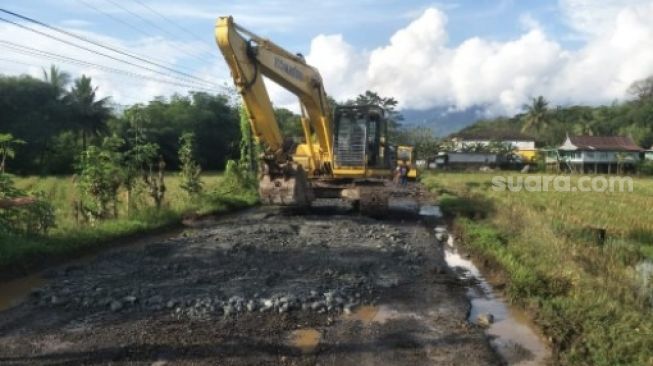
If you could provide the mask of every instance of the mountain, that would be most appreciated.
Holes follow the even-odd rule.
[[[436,107],[424,110],[410,109],[404,109],[400,111],[404,118],[402,125],[406,127],[428,127],[438,136],[443,137],[460,130],[463,128],[473,124],[482,117],[484,111],[483,107],[475,106],[464,110],[455,110],[451,107]]]

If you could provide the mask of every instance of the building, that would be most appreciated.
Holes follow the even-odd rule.
[[[650,148],[644,152],[644,159],[647,160],[653,161],[653,146],[650,147],[652,148]]]
[[[506,163],[506,159],[499,154],[476,152],[449,152],[439,154],[434,161],[434,167],[429,164],[429,168],[459,170],[477,170],[484,167],[493,168],[497,168]]]
[[[546,163],[548,168],[558,171],[566,171],[584,173],[621,173],[634,171],[644,152],[631,138],[619,136],[577,136],[567,137],[563,144],[556,149],[548,150],[546,156]]]
[[[518,132],[510,131],[488,131],[484,132],[467,133],[463,132],[453,135],[451,139],[454,145],[455,151],[464,151],[475,146],[487,146],[497,142],[512,146],[515,150],[516,154],[519,155],[524,163],[530,163],[535,161],[537,150],[535,146],[535,139],[527,135]]]

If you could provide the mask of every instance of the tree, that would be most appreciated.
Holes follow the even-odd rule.
[[[5,166],[7,158],[14,159],[16,152],[15,147],[18,145],[22,145],[26,143],[26,142],[20,139],[16,139],[11,133],[5,134],[0,134],[0,173],[5,173]]]
[[[438,154],[440,147],[440,141],[433,133],[433,131],[426,127],[415,127],[408,129],[401,129],[397,132],[396,141],[397,145],[406,145],[414,147],[415,156],[419,159],[425,159],[433,157]]]
[[[354,101],[349,101],[345,104],[366,105],[370,104],[383,107],[385,109],[388,122],[388,132],[393,141],[396,135],[403,117],[399,111],[397,111],[398,101],[392,97],[381,97],[378,93],[368,90],[363,94],[358,95]]]
[[[531,104],[527,104],[522,107],[526,113],[524,123],[522,128],[522,132],[533,130],[539,131],[548,126],[548,104],[549,104],[543,96],[539,96],[531,100]]]
[[[100,146],[90,146],[83,152],[78,165],[78,173],[76,182],[80,195],[80,200],[77,206],[78,212],[82,214],[84,218],[91,221],[113,217],[117,217],[118,190],[123,181],[123,155],[120,151],[124,144],[124,140],[114,136],[105,138]]]
[[[43,77],[44,81],[50,85],[57,99],[62,99],[65,95],[65,90],[67,86],[70,82],[70,74],[62,71],[55,65],[51,65],[49,71],[43,70]]]
[[[640,102],[649,101],[653,100],[653,76],[648,77],[648,78],[634,82],[628,89],[629,94],[635,96]]]
[[[160,153],[170,169],[178,169],[180,165],[178,158],[179,138],[185,132],[195,133],[197,157],[197,162],[206,170],[224,169],[225,163],[228,159],[238,157],[240,134],[237,108],[230,105],[226,95],[212,95],[205,93],[192,93],[191,96],[174,96],[169,99],[163,98],[157,98],[144,105],[135,105],[129,108],[115,121],[111,121],[111,126],[124,133],[134,128],[136,123],[147,140],[158,145]]]
[[[135,127],[128,139],[128,148],[124,155],[124,165],[123,184],[127,192],[126,196],[128,213],[130,215],[135,205],[135,199],[140,191],[136,189],[139,181],[138,178],[146,176],[146,171],[152,163],[157,158],[159,147],[155,144],[147,141],[142,131]]]
[[[202,182],[200,177],[201,173],[201,168],[195,160],[195,137],[193,133],[184,133],[180,138],[179,158],[181,165],[180,169],[181,187],[191,197],[196,197],[202,190]]]
[[[304,138],[304,134],[301,122],[301,118],[300,116],[285,108],[275,108],[274,110],[275,118],[281,130],[283,136],[287,138],[291,138],[295,141],[299,141]]]
[[[108,130],[106,124],[111,115],[111,111],[108,106],[109,98],[96,99],[97,86],[94,88],[89,77],[82,75],[82,78],[76,79],[73,87],[68,96],[69,101],[77,126],[78,131],[80,131],[82,140],[82,149],[86,150],[88,137],[97,136]]]

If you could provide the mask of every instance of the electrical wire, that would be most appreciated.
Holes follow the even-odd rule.
[[[203,42],[205,42],[202,38],[192,31],[185,27],[172,20],[168,17],[146,4],[140,0],[131,0],[158,16],[170,24],[171,24],[199,42],[202,42],[201,44],[206,47],[207,50],[211,50],[207,53],[214,55],[215,49],[210,47]]]
[[[121,59],[75,43],[52,35],[29,27],[19,23],[0,17],[0,20],[14,25],[21,28],[41,35],[89,52],[126,64],[165,76],[174,78],[181,81],[194,83],[200,85],[204,85],[205,88],[225,88],[214,84],[204,82],[200,84],[195,81],[189,80],[175,76],[171,76],[161,71],[126,60]],[[202,80],[197,78],[193,77],[193,79]]]
[[[173,39],[177,37],[177,35],[170,32],[164,28],[146,18],[131,10],[125,7],[119,3],[113,0],[104,0],[107,2],[117,7],[150,26],[160,31],[173,38]],[[187,52],[187,55],[192,57],[202,62],[212,62],[215,60],[208,60],[196,54],[190,53],[192,52]]]
[[[155,37],[154,35],[131,24],[115,16],[88,2],[84,0],[76,0],[76,1],[97,12],[111,19],[116,22],[120,23],[148,37]]]
[[[192,89],[216,92],[220,92],[219,90],[206,88],[195,85],[176,82],[172,80],[163,79],[116,68],[97,64],[62,55],[25,46],[20,45],[9,41],[0,40],[0,47],[4,47],[14,52],[29,56],[57,61],[75,65],[93,67],[108,72],[130,77],[141,80],[143,79],[153,81],[158,83],[172,85]]]
[[[0,7],[0,12],[8,14],[29,22],[66,35],[77,39],[114,52],[124,56],[130,57],[142,62],[158,67],[183,76],[215,87],[216,85],[210,82],[201,79],[191,74],[168,67],[151,61],[136,55],[125,52],[116,48],[61,29],[47,24],[32,18],[4,9]],[[18,23],[2,18],[0,20],[13,24],[20,27],[46,36],[88,51],[100,54],[106,57],[110,57],[116,61],[127,62],[91,49],[61,39]]]

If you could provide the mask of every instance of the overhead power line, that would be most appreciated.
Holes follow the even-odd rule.
[[[102,43],[50,25],[29,17],[4,9],[0,8],[0,12],[2,12],[62,34],[66,35],[93,45],[99,47],[107,49],[111,51],[137,60],[183,76],[186,78],[192,79],[216,88],[216,85],[188,73],[177,70],[146,59],[137,55],[132,54]],[[0,20],[13,24],[17,26],[59,41],[88,51],[103,55],[105,57],[109,57],[117,61],[129,63],[129,62],[88,48],[34,29],[10,20],[0,18]]]
[[[93,10],[111,19],[116,22],[120,23],[146,36],[151,37],[155,37],[154,35],[131,24],[115,16],[88,2],[84,0],[76,0],[79,2]]]
[[[104,16],[133,30],[147,37],[154,38],[160,37],[146,30],[116,16],[108,12],[103,10],[99,7],[92,4],[85,0],[78,0],[76,1],[100,14],[104,15]],[[152,59],[157,61],[157,62],[170,64],[167,62],[153,57],[149,57]],[[197,58],[197,56],[188,52],[184,54],[189,57]],[[202,62],[206,62],[206,60],[198,59]]]
[[[75,43],[29,27],[19,23],[0,17],[0,20],[14,25],[21,28],[41,35],[89,52],[132,66],[139,68],[161,75],[183,81],[187,83],[190,82],[195,84],[202,85],[207,88],[219,88],[218,86],[204,82],[200,84],[193,80],[188,80],[185,78],[181,78],[177,76],[171,76],[161,71],[145,66],[109,55]]]
[[[154,14],[158,16],[170,24],[171,24],[193,38],[197,40],[210,51],[209,54],[213,55],[215,49],[210,47],[204,43],[205,41],[199,36],[194,32],[172,20],[168,17],[163,14],[140,0],[132,0],[144,8],[148,10]]]
[[[166,29],[133,11],[129,9],[117,2],[113,0],[104,0],[107,2],[117,7],[143,22],[173,38],[174,39],[177,35],[170,32]],[[208,60],[190,52],[186,53],[192,57],[202,62],[211,62],[214,60]]]
[[[158,78],[125,70],[93,63],[66,56],[21,45],[8,41],[0,40],[0,46],[4,47],[14,52],[29,56],[52,60],[82,66],[88,66],[112,73],[134,78],[140,80],[150,80],[161,84],[165,84],[199,90],[215,92],[220,92],[217,90],[191,84],[183,83],[172,80]]]

